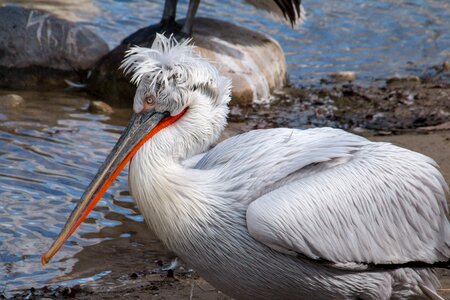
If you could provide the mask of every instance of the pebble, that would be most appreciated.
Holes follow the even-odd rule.
[[[358,127],[360,126],[353,128],[352,131],[357,134],[362,134],[372,132],[366,128],[362,127]]]
[[[442,66],[444,71],[450,71],[450,61],[445,61],[447,62],[444,62]]]
[[[89,106],[88,109],[89,112],[99,114],[111,114],[114,112],[111,106],[106,103],[102,101],[91,101]]]
[[[7,94],[9,95],[4,95],[0,96],[0,109],[2,109],[15,108],[20,106],[25,102],[23,98],[23,97],[20,96],[15,94]]]
[[[376,134],[376,135],[381,136],[385,136],[392,135],[392,131],[387,131],[379,130],[381,131],[377,131]]]
[[[329,75],[331,79],[332,79],[337,82],[349,81],[353,81],[356,80],[356,73],[352,71],[342,71],[340,72],[336,72]]]
[[[419,126],[418,131],[426,131],[424,132],[433,131],[443,131],[450,130],[450,121],[434,126],[430,126],[420,127]]]
[[[391,85],[399,83],[408,83],[419,84],[421,83],[421,79],[417,76],[394,76],[388,79],[387,79],[386,83],[389,85]]]

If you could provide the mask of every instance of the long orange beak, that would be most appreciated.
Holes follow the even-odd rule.
[[[82,196],[78,204],[71,214],[64,227],[48,251],[40,258],[43,265],[47,264],[58,251],[64,243],[75,231],[84,220],[99,201],[116,178],[142,145],[162,129],[173,123],[181,117],[186,111],[186,109],[176,116],[170,116],[169,113],[160,113],[152,111],[138,113],[133,115],[128,125],[109,155],[99,169],[96,175]]]

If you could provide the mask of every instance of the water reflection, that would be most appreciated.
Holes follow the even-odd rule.
[[[225,1],[203,0],[200,6],[198,15],[224,19],[268,34],[278,40],[286,53],[291,83],[295,85],[313,84],[335,71],[355,71],[363,83],[374,78],[382,78],[396,74],[419,74],[425,68],[450,59],[450,1],[434,0],[385,0],[315,1],[303,0],[307,13],[307,19],[304,24],[294,29],[271,18],[269,14],[259,11],[241,1]],[[13,0],[0,0],[0,3],[18,3],[51,11],[62,16],[68,15],[73,19],[80,20],[104,38],[112,48],[124,38],[139,28],[158,22],[161,16],[163,0],[156,1],[142,0],[129,1],[117,0],[84,0],[80,1],[58,0],[41,0],[35,1]],[[180,17],[184,17],[188,0],[181,0],[178,9]]]
[[[3,112],[4,120],[0,125],[0,284],[0,291],[5,287],[7,291],[34,286],[39,286],[60,275],[70,271],[75,261],[72,257],[84,247],[98,242],[103,239],[96,237],[84,238],[87,233],[100,231],[103,227],[113,227],[122,223],[115,218],[109,218],[108,214],[113,213],[136,219],[136,211],[128,206],[115,202],[102,200],[96,209],[90,216],[90,222],[84,223],[71,241],[65,246],[52,263],[45,267],[40,265],[40,255],[51,243],[59,232],[71,210],[101,163],[117,139],[123,127],[116,123],[123,124],[122,120],[86,113],[87,101],[83,98],[68,95],[49,93],[25,93],[24,97],[26,101],[25,108]],[[132,201],[127,192],[126,171],[103,198],[108,199],[115,197]]]

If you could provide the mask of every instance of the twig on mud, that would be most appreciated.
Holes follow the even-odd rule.
[[[194,291],[195,282],[194,281],[191,285],[191,288],[189,300],[192,300],[193,299]]]

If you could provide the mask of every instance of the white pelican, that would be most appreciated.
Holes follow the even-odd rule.
[[[295,25],[301,18],[302,11],[301,4],[301,0],[244,0],[248,3],[258,8],[263,9],[283,18],[291,24],[291,26]],[[168,28],[176,28],[178,25],[175,20],[178,0],[165,0],[163,15],[160,23],[161,31],[171,30]],[[192,33],[194,18],[200,2],[200,0],[190,0],[188,5],[187,16],[180,32],[189,37]]]
[[[447,267],[450,254],[450,226],[447,216],[446,192],[448,188],[434,161],[426,156],[386,143],[377,143],[339,129],[321,128],[302,130],[284,128],[253,131],[233,137],[206,151],[225,127],[230,97],[230,83],[207,61],[194,54],[187,41],[178,45],[174,39],[158,35],[151,49],[135,47],[129,51],[123,63],[124,70],[133,73],[132,81],[138,85],[134,101],[134,114],[127,128],[89,186],[52,247],[42,256],[42,263],[47,263],[86,217],[130,159],[129,180],[130,190],[148,224],[164,244],[219,290],[237,299],[399,299],[420,298],[441,299],[436,292],[438,281],[432,267]]]

